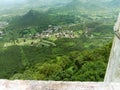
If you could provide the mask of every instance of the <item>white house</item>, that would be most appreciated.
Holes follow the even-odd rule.
[[[2,30],[1,32],[0,30],[0,37],[3,33]]]

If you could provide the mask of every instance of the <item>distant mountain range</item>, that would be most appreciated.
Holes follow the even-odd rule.
[[[79,0],[77,1],[86,2],[109,2],[113,0]],[[75,0],[73,0],[73,1],[74,1]]]
[[[116,8],[120,5],[120,1],[118,0],[99,0],[101,1],[95,0],[71,0],[73,1],[67,0],[63,0],[59,1],[51,0],[46,1],[40,0],[36,0],[36,2],[33,0],[24,0],[26,1],[25,4],[26,2],[29,6],[33,4],[33,5],[37,7],[38,6],[40,5],[38,4],[47,4],[45,5],[50,4],[48,5],[52,4],[50,5],[55,4],[53,5],[57,4],[61,4],[64,3],[64,6],[56,8],[55,7],[51,7],[56,9],[53,9],[53,13],[55,11],[62,13],[62,12],[66,12],[69,11],[67,12],[73,11],[75,12],[83,10],[84,11],[96,11],[94,12],[105,10],[105,9],[108,10],[111,8],[116,7]],[[53,19],[55,23],[55,20],[46,14],[41,14],[37,12],[31,11],[29,11],[29,12],[21,17],[17,18],[14,22],[16,23],[13,23],[17,26],[16,24],[19,22],[20,27],[21,26],[25,25],[23,26],[40,25],[42,22],[42,24],[44,23],[48,23],[47,25],[51,23],[52,20],[53,22]],[[61,20],[57,18],[59,17],[55,18],[58,19],[59,22]]]
[[[28,8],[26,9],[33,9],[42,7],[46,7],[51,8],[60,6],[59,7],[67,6],[66,7],[66,8],[73,9],[78,9],[83,8],[91,10],[97,10],[107,8],[111,8],[116,7],[114,8],[119,8],[120,4],[120,0],[19,0],[21,1],[12,0],[10,3],[10,0],[3,0],[5,1],[0,1],[0,7],[1,11],[3,7],[7,10],[9,9],[11,10],[14,9],[12,10],[17,9],[21,9],[20,8],[24,9]],[[12,9],[11,8],[12,6]]]
[[[120,5],[120,0],[112,0],[109,4],[114,7],[119,7]]]
[[[13,7],[19,4],[20,6],[21,4],[20,8],[22,6],[26,6],[26,4],[28,8],[28,6],[31,7],[36,6],[36,7],[40,6],[44,6],[55,5],[64,4],[72,2],[80,2],[86,4],[84,3],[89,4],[95,4],[96,6],[101,3],[105,3],[109,4],[116,5],[120,4],[120,0],[22,0],[18,1],[14,0],[3,0],[5,1],[0,1],[0,7],[2,8],[4,6],[8,6],[6,7],[12,6]]]

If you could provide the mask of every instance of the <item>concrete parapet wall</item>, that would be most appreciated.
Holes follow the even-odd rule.
[[[110,55],[108,64],[105,77],[104,81],[107,82],[120,82],[120,13],[118,17],[118,18],[114,26],[115,37],[114,38],[112,47]]]
[[[24,81],[20,80],[16,80],[12,81],[8,80],[0,80],[0,90],[120,90],[120,83],[112,83],[96,82],[71,82],[55,81],[37,81],[33,80],[33,81],[28,80]]]

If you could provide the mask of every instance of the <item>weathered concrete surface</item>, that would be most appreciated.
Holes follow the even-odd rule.
[[[105,77],[105,80],[103,81],[108,82],[120,82],[120,40],[115,36],[112,47],[110,56],[108,65]]]
[[[117,21],[115,24],[114,29],[114,30],[116,34],[114,39],[113,42],[113,43],[110,55],[107,69],[104,81],[107,82],[120,82],[120,13]]]
[[[59,82],[51,81],[23,81],[17,80],[13,81],[5,80],[0,80],[0,90],[120,90],[120,83],[107,83],[97,82],[99,83],[95,82],[65,82],[59,81],[61,82],[57,81]]]

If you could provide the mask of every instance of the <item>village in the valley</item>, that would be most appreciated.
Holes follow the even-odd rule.
[[[15,40],[10,40],[10,41],[5,43],[4,46],[5,47],[7,47],[13,45],[30,45],[34,46],[32,45],[41,46],[48,46],[53,45],[51,46],[55,46],[57,45],[53,42],[59,38],[76,38],[79,36],[72,30],[64,30],[62,26],[54,26],[50,25],[49,24],[48,29],[44,30],[40,33],[36,32],[33,36],[30,32],[29,35],[25,36],[25,35],[21,38],[13,39]],[[1,28],[0,33],[0,38],[2,39],[6,34],[2,29],[8,25],[8,23],[2,22],[0,24],[0,30]]]

